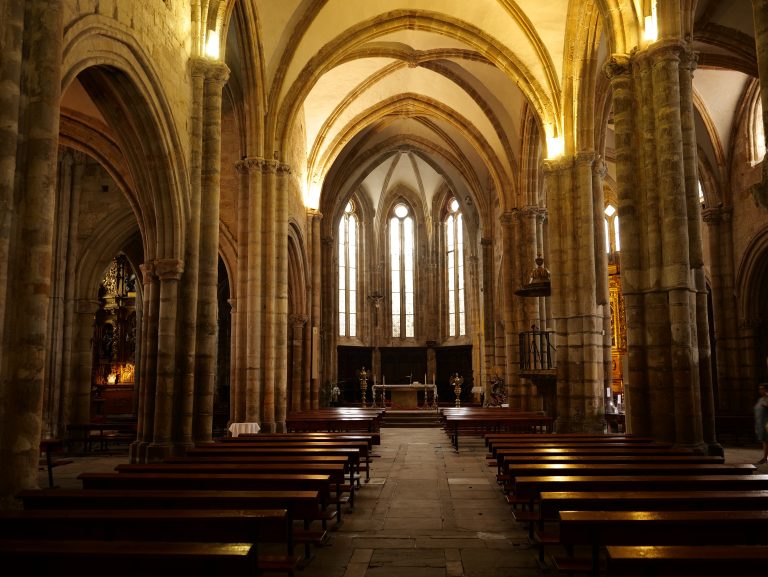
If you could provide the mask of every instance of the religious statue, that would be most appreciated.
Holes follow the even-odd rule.
[[[455,406],[460,408],[460,397],[462,390],[461,388],[464,381],[463,377],[461,377],[458,373],[454,373],[453,377],[451,377],[450,381],[453,386],[456,397]]]
[[[368,375],[364,365],[359,374],[359,379],[362,397],[362,407],[365,408],[366,406],[367,378]]]

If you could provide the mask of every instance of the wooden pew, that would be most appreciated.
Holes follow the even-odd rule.
[[[237,473],[241,474],[264,473],[292,473],[329,475],[331,482],[335,488],[335,502],[338,507],[338,516],[341,521],[341,504],[347,502],[354,507],[354,483],[345,484],[346,463],[305,463],[283,462],[241,463],[207,463],[203,462],[181,463],[173,463],[161,462],[142,464],[119,464],[114,469],[119,473],[201,473],[208,474]],[[349,493],[349,497],[345,497],[344,493]]]
[[[304,519],[308,523],[315,520],[321,520],[325,531],[327,521],[337,516],[337,512],[331,513],[326,510],[330,500],[331,480],[330,475],[279,473],[272,474],[262,473],[245,474],[185,473],[136,473],[130,474],[91,472],[84,472],[77,477],[82,483],[83,489],[105,489],[183,490],[208,489],[224,491],[239,491],[260,490],[267,491],[292,490],[301,491],[305,490],[318,492],[320,514]]]
[[[555,557],[555,565],[560,571],[569,572],[588,570],[594,577],[598,576],[603,549],[609,545],[754,545],[768,545],[768,511],[695,511],[561,511],[559,525],[559,542],[569,554],[565,557]],[[574,549],[580,546],[588,546],[591,555],[586,558],[574,557]]]
[[[243,457],[250,456],[345,456],[349,461],[350,467],[355,473],[359,473],[361,465],[360,450],[356,448],[340,447],[320,447],[316,446],[301,448],[286,446],[271,447],[261,446],[228,446],[218,443],[212,443],[204,446],[187,449],[186,456],[190,457],[207,456]],[[369,479],[369,468],[366,464],[365,468],[366,476],[366,483]]]
[[[547,433],[551,431],[553,418],[536,412],[526,413],[519,413],[494,410],[489,413],[466,414],[453,416],[449,415],[443,416],[444,427],[455,449],[459,450],[459,432],[482,435],[492,431],[506,431],[523,433],[528,432],[536,432]]]
[[[119,541],[168,541],[246,543],[255,544],[258,570],[294,573],[299,560],[294,551],[291,523],[285,509],[251,510],[227,510],[111,509],[70,510],[0,510],[0,539],[58,540],[63,539]],[[277,554],[265,554],[263,545],[267,543],[280,543],[284,549]]]
[[[583,440],[587,442],[602,441],[638,442],[643,443],[656,441],[653,437],[643,436],[631,434],[618,433],[546,433],[522,434],[500,433],[486,433],[484,437],[487,447],[495,440],[524,442],[531,441],[540,441],[555,442],[564,440],[577,441]]]
[[[560,543],[559,522],[561,513],[567,511],[684,511],[688,510],[729,511],[748,511],[768,509],[768,490],[667,490],[650,490],[636,491],[545,491],[541,493],[538,508],[534,517],[522,520],[529,523],[529,538],[538,545],[540,562],[544,560],[544,548],[549,545],[556,545]],[[695,487],[695,482],[689,486]]]
[[[600,476],[587,475],[523,476],[517,477],[514,482],[514,495],[528,504],[528,508],[532,509],[538,503],[541,493],[547,491],[593,491],[597,492],[614,491],[637,491],[662,490],[680,491],[729,490],[734,491],[743,490],[747,491],[768,490],[768,475],[751,474],[741,475],[726,474],[722,475],[675,474],[677,475],[638,475],[616,476],[612,475]]]
[[[285,509],[291,522],[297,521],[302,523],[303,528],[293,534],[294,542],[305,544],[305,558],[311,557],[310,544],[323,542],[325,531],[311,531],[311,522],[321,514],[320,496],[317,491],[265,490],[233,491],[206,489],[185,490],[103,489],[34,489],[20,491],[16,496],[24,508],[29,510],[52,509],[265,509]]]
[[[61,439],[55,438],[45,438],[40,440],[40,451],[45,457],[45,467],[47,471],[49,489],[54,487],[53,468],[72,463],[73,459],[63,458],[54,458],[54,454],[64,449],[64,443]]]
[[[699,457],[690,457],[682,456],[664,460],[656,456],[645,459],[631,455],[623,459],[614,457],[613,460],[603,460],[593,457],[585,461],[563,460],[547,460],[503,457],[499,478],[506,493],[513,484],[516,477],[540,475],[714,475],[744,475],[755,472],[756,467],[750,464],[740,465],[725,464],[720,456],[710,460]]]
[[[76,423],[67,425],[67,431],[69,435],[68,443],[81,443],[83,452],[92,452],[96,444],[100,450],[105,450],[109,448],[109,443],[116,442],[120,442],[127,443],[135,440],[137,432],[137,423],[132,421],[104,421],[102,422]]]
[[[761,575],[768,564],[768,546],[762,545],[753,546],[711,545],[703,546],[607,546],[607,577],[680,577],[684,575],[694,575],[698,577],[722,577],[726,575]]]
[[[209,577],[213,575],[258,575],[257,560],[254,547],[249,543],[166,542],[82,540],[2,539],[0,543],[0,565],[7,567],[22,567],[26,575],[54,575],[62,577],[103,577],[106,573],[112,577],[166,577],[170,575],[183,575],[187,577]]]
[[[197,444],[195,448],[207,448],[211,447],[218,448],[224,447],[241,448],[261,447],[268,448],[355,448],[359,450],[359,463],[365,465],[367,471],[371,464],[372,442],[370,438],[365,438],[358,440],[336,439],[300,440],[286,439],[253,438],[242,439],[238,437],[225,441],[217,441]]]
[[[286,439],[291,440],[302,439],[310,441],[317,440],[334,440],[338,439],[349,440],[369,440],[371,445],[380,445],[380,432],[361,433],[331,432],[302,432],[280,433],[263,433],[247,433],[241,434],[237,437],[222,437],[217,439],[217,441],[235,441],[239,439],[247,440],[256,439],[264,439],[279,440]]]

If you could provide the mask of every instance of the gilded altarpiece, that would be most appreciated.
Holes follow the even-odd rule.
[[[625,305],[621,287],[621,278],[618,265],[612,263],[609,267],[609,286],[611,321],[611,342],[612,366],[612,391],[614,395],[622,395],[624,391],[623,374],[623,361],[627,353],[627,339]]]

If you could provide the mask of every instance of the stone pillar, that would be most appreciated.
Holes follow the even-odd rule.
[[[174,409],[176,398],[176,365],[178,298],[178,287],[184,268],[184,262],[173,259],[155,260],[155,271],[159,280],[159,300],[157,334],[157,363],[156,370],[157,378],[154,399],[154,427],[152,431],[152,441],[147,448],[147,461],[161,460],[171,454],[174,429],[178,423]]]
[[[3,110],[0,114],[2,136],[10,139],[0,144],[0,232],[0,303],[0,318],[4,321],[0,374],[0,444],[0,509],[16,507],[14,496],[19,490],[36,488],[38,484],[39,443],[42,429],[41,416],[47,349],[48,310],[51,293],[51,271],[54,222],[56,211],[56,166],[58,149],[61,63],[62,59],[62,0],[30,0],[23,3],[23,8],[9,6],[5,12],[10,18],[2,27],[3,52],[0,62],[0,75]],[[15,148],[24,160],[23,165],[16,166],[17,158],[11,148]],[[27,74],[20,76],[19,65],[22,57]],[[5,334],[6,327],[13,327],[12,339]],[[24,21],[36,23],[29,29],[23,29]],[[25,119],[19,135],[19,118]],[[9,269],[14,271],[13,277],[8,276]]]
[[[518,374],[519,365],[518,340],[514,318],[514,289],[520,284],[518,279],[514,278],[514,231],[515,215],[512,211],[501,214],[500,220],[502,243],[502,268],[504,276],[501,280],[503,284],[503,311],[505,343],[505,381],[507,388],[507,397],[510,408],[519,409],[523,408],[525,401]]]
[[[291,385],[291,399],[290,412],[297,412],[301,410],[302,404],[302,390],[304,359],[303,351],[304,341],[304,329],[307,323],[308,316],[299,314],[292,314],[288,319],[291,326],[291,344],[292,350]]]
[[[64,393],[65,413],[63,423],[86,423],[90,421],[92,395],[91,390],[93,357],[92,342],[94,330],[95,314],[99,307],[99,303],[95,300],[81,299],[74,303],[75,309],[74,313],[71,360],[71,367],[69,377],[70,384]]]
[[[290,188],[291,168],[279,162],[276,167],[275,197],[275,293],[274,326],[274,339],[271,344],[275,361],[273,376],[275,391],[275,429],[279,432],[286,432],[287,392],[287,384],[288,310],[288,199],[290,195]],[[305,287],[297,287],[301,291]]]
[[[490,378],[493,373],[495,341],[495,330],[493,266],[493,243],[491,238],[481,238],[481,258],[482,286],[479,286],[483,313],[483,372],[481,382],[475,382],[473,386],[482,388],[484,398],[488,398],[490,394],[489,386]]]
[[[145,460],[147,447],[152,438],[152,433],[154,426],[154,402],[157,379],[157,334],[159,307],[159,292],[154,263],[145,263],[140,266],[143,288],[143,301],[144,321],[141,327],[142,335],[138,356],[141,360],[140,371],[137,434],[137,440],[130,446],[131,462],[141,462]]]
[[[83,175],[87,160],[85,153],[72,151],[73,164],[71,170],[71,203],[74,208],[70,212],[69,231],[65,255],[62,260],[70,263],[65,281],[64,298],[65,305],[64,318],[64,345],[62,355],[63,362],[59,420],[60,427],[51,429],[54,434],[65,434],[60,425],[71,422],[71,399],[80,395],[90,396],[91,376],[92,363],[90,341],[93,335],[93,314],[98,308],[97,301],[91,301],[91,316],[88,325],[90,332],[81,332],[84,327],[80,318],[80,301],[76,300],[76,280],[75,267],[70,265],[76,262],[79,254],[78,237],[78,223],[77,214],[79,209]],[[81,357],[83,349],[89,352],[86,358]],[[79,366],[81,362],[86,363],[84,367]]]
[[[3,25],[0,29],[0,84],[3,88],[0,92],[0,286],[4,294],[9,281],[8,273],[14,212],[14,188],[15,188],[19,114],[21,98],[21,80],[22,48],[24,37],[24,22],[25,2],[5,1],[0,8],[5,18]],[[5,317],[9,299],[0,297],[0,343],[4,342]]]
[[[210,441],[212,432],[218,329],[217,313],[218,307],[219,224],[220,204],[221,143],[222,90],[229,77],[229,70],[224,64],[209,63],[206,68],[203,103],[203,138],[199,270],[199,280],[195,374],[193,437],[194,443]]]
[[[732,207],[714,207],[703,210],[703,219],[709,230],[708,238],[710,263],[709,267],[712,293],[712,305],[714,318],[715,342],[718,372],[716,376],[718,401],[717,405],[720,410],[737,412],[753,403],[752,394],[753,385],[745,377],[744,367],[747,363],[747,359],[742,357],[744,351],[738,338],[738,325],[739,315],[736,303],[735,271],[734,271]],[[748,391],[750,395],[744,395],[744,391]]]
[[[276,247],[277,215],[275,173],[278,165],[277,161],[268,160],[262,166],[264,186],[262,233],[264,257],[262,264],[263,272],[263,346],[261,427],[264,432],[276,432],[275,420],[276,400],[276,361],[275,354],[277,291],[277,252]]]
[[[322,269],[322,247],[320,226],[323,214],[313,209],[310,213],[311,249],[311,324],[311,374],[309,396],[309,406],[301,408],[305,410],[309,408],[314,409],[319,409],[319,395],[321,379],[320,330],[321,317]]]
[[[245,360],[244,391],[238,390],[237,412],[232,413],[233,420],[240,422],[261,422],[262,392],[262,356],[263,346],[262,335],[264,314],[262,310],[262,304],[264,297],[264,273],[262,265],[264,260],[263,247],[264,241],[262,229],[263,225],[263,199],[264,193],[262,169],[263,159],[257,158],[248,158],[239,165],[240,171],[247,171],[247,207],[248,217],[247,228],[243,232],[248,237],[247,264],[247,290],[245,295],[246,307],[239,312],[246,349],[244,353]]]
[[[763,117],[764,134],[768,140],[768,0],[752,0],[757,64],[760,83],[760,88]],[[761,182],[752,187],[751,191],[757,202],[764,208],[768,208],[768,161],[763,160],[763,177]]]

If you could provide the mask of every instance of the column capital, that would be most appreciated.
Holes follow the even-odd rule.
[[[225,63],[200,57],[190,58],[190,72],[192,77],[203,78],[208,82],[220,84],[222,86],[226,83],[230,75],[230,70]]]
[[[608,61],[603,65],[603,72],[610,81],[621,77],[628,77],[631,72],[631,57],[627,54],[617,54],[612,55]]]
[[[542,161],[542,168],[545,176],[564,171],[571,168],[573,165],[573,157],[564,157],[552,159],[546,159]]]
[[[574,156],[574,160],[576,164],[589,164],[591,167],[596,160],[598,156],[594,151],[579,151]]]
[[[731,221],[733,209],[729,206],[721,206],[723,205],[715,207],[702,209],[702,217],[705,223],[709,225],[716,225],[725,222]]]
[[[313,208],[306,208],[306,211],[308,219],[312,220],[316,219],[318,220],[322,220],[323,216],[323,214],[320,210]]]
[[[304,314],[290,314],[289,317],[289,321],[293,328],[303,328],[306,324],[308,320],[308,316]]]
[[[519,209],[512,209],[514,210],[507,211],[503,213],[499,216],[499,220],[502,225],[510,226],[514,224],[518,220]]]
[[[153,282],[156,276],[155,270],[155,266],[153,262],[147,262],[139,265],[140,270],[144,286]]]
[[[177,259],[157,259],[154,261],[155,273],[161,281],[169,280],[179,280],[184,271],[184,261]]]

